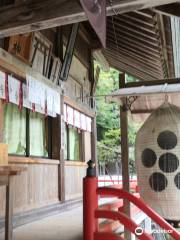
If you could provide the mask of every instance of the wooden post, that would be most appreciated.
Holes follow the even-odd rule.
[[[121,138],[121,152],[122,170],[122,174],[123,188],[124,190],[129,192],[130,188],[130,186],[129,179],[130,181],[129,174],[129,153],[128,134],[128,114],[125,103],[125,99],[123,99],[123,106],[120,107],[120,118]],[[124,200],[124,212],[126,215],[130,217],[130,204],[128,200]],[[119,87],[122,88],[125,86],[125,73],[121,73],[120,75],[119,73]],[[131,233],[126,229],[124,229],[124,238],[127,240],[131,240]]]
[[[61,201],[64,202],[65,200],[65,170],[64,153],[64,130],[65,132],[64,125],[64,95],[61,95],[61,108],[60,125],[60,134],[61,132],[60,137],[61,135],[60,140],[60,144],[61,142],[60,147],[60,181],[61,197]]]
[[[64,121],[63,117],[64,105],[64,98],[62,94],[61,96],[61,104],[60,115],[59,115],[55,118],[52,119],[52,158],[55,159],[59,160],[58,171],[58,189],[59,201],[64,202],[65,200],[65,192],[64,173],[64,151],[63,147],[64,143],[63,144],[64,138],[63,139],[64,127]]]
[[[92,120],[92,125],[91,140],[91,157],[94,162],[95,162],[96,166],[96,176],[98,176],[98,168],[97,153],[97,129],[96,122],[96,118],[95,116]]]
[[[3,110],[3,104],[1,99],[0,101],[0,142],[3,142],[3,115],[4,117]]]
[[[5,226],[5,240],[12,240],[13,238],[13,188],[12,184],[13,178],[12,176],[8,176],[8,184],[6,186],[6,209]]]

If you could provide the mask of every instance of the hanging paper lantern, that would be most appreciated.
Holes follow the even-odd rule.
[[[174,105],[167,103],[165,103],[152,113],[138,132],[136,140],[136,161],[139,187],[141,196],[145,201],[151,207],[164,218],[171,221],[180,221],[180,209],[179,205],[180,197],[180,108]]]

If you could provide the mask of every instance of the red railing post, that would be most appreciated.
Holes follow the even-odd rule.
[[[97,192],[98,184],[98,178],[90,174],[86,174],[88,175],[83,179],[83,240],[94,240],[94,234],[97,230],[98,232],[98,221],[95,217],[95,210],[97,210],[98,206],[98,196]]]

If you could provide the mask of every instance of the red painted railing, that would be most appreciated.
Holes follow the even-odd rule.
[[[161,217],[140,199],[129,193],[121,189],[112,188],[108,187],[104,187],[98,188],[98,179],[94,177],[85,177],[83,184],[84,198],[83,200],[84,204],[83,208],[84,212],[83,227],[84,227],[83,234],[84,240],[122,240],[123,238],[112,233],[102,233],[98,231],[98,218],[104,218],[119,221],[130,231],[135,234],[135,230],[138,226],[134,221],[127,217],[124,213],[120,212],[116,212],[108,210],[98,210],[98,196],[109,197],[117,197],[122,199],[126,199],[135,205],[142,211],[145,213],[155,222],[163,229],[167,231],[175,240],[180,240],[180,234],[169,224]],[[151,240],[154,238],[149,234],[143,232],[141,236],[137,236],[138,239],[143,240]]]
[[[94,238],[96,240],[123,240],[125,239],[120,236],[114,235],[113,233],[105,232],[98,232],[100,233],[95,233]]]
[[[112,179],[98,179],[98,183],[104,183],[104,186],[107,182],[108,183],[112,184],[112,187],[122,188],[123,184],[123,181],[122,180]],[[139,188],[137,184],[137,180],[135,179],[131,179],[130,182],[130,190],[137,192],[139,192]]]
[[[98,182],[102,182],[107,183],[107,182],[111,183],[115,182],[113,183],[122,183],[123,181],[122,180],[114,179],[98,179]],[[137,180],[136,179],[132,179],[131,178],[130,183],[137,183]]]
[[[118,219],[129,231],[134,234],[137,227],[139,227],[134,221],[127,217],[124,213],[120,212],[116,212],[105,210],[96,210],[95,213],[95,217],[103,219],[104,218],[113,220],[117,221]],[[143,232],[141,236],[139,236],[139,239],[142,240],[153,240],[153,237],[148,234],[144,232]],[[97,233],[95,240],[100,240],[99,238],[99,234]],[[103,239],[105,240],[107,238]]]

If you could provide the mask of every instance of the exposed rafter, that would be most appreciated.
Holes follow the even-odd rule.
[[[130,66],[134,68],[135,69],[141,69],[141,73],[142,72],[145,74],[149,73],[150,74],[153,76],[155,76],[158,80],[158,78],[163,77],[163,74],[154,69],[153,71],[152,68],[150,68],[145,64],[135,61],[133,61],[133,60],[126,57],[116,56],[115,58],[114,55],[109,52],[106,51],[106,56],[109,56],[107,57],[115,60],[118,61],[118,62],[121,66],[121,63],[126,64],[126,66]]]
[[[3,37],[23,33],[40,30],[73,23],[77,22],[81,22],[87,20],[85,14],[78,1],[72,0],[41,0],[29,2],[19,1],[18,0],[18,4],[0,8],[0,37]],[[113,0],[113,8],[109,4],[107,7],[107,15],[111,15],[115,14],[114,10],[119,13],[124,13],[132,11],[154,7],[166,4],[170,4],[176,2],[175,0],[125,0],[121,1],[117,0]]]
[[[155,11],[164,15],[169,16],[173,16],[180,17],[180,4],[178,3],[173,3],[175,4],[170,4],[162,6],[161,6],[154,8],[154,12]]]

